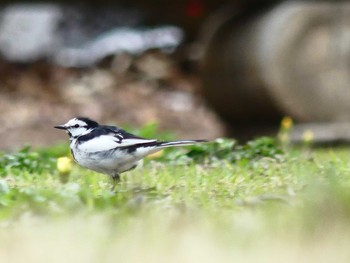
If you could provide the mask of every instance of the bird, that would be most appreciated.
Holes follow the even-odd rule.
[[[85,117],[76,117],[71,119],[63,125],[54,126],[53,128],[65,130],[69,136],[71,153],[74,159],[80,166],[103,174],[107,174],[112,179],[114,187],[120,180],[120,174],[131,170],[137,167],[144,157],[169,147],[187,146],[208,141],[204,140],[187,140],[165,141],[143,138],[130,133],[116,126],[102,125],[92,119]]]

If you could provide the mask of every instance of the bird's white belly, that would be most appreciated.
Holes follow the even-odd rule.
[[[103,152],[91,153],[82,151],[75,149],[73,152],[74,158],[78,164],[86,168],[102,173],[112,175],[126,171],[135,167],[140,159],[133,155],[126,155],[122,152],[118,150],[110,152]]]

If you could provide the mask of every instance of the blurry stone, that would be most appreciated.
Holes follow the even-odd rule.
[[[107,91],[113,88],[115,84],[115,80],[113,75],[110,71],[104,70],[95,70],[86,72],[79,76],[71,76],[62,84],[61,88],[63,96],[66,100],[71,102],[82,103],[88,101],[95,95],[102,94]]]
[[[131,55],[130,55],[126,53],[121,53],[116,55],[115,55],[111,65],[111,70],[117,74],[119,75],[127,72],[131,65],[133,60],[132,59]]]
[[[51,55],[59,45],[59,38],[55,35],[59,22],[62,17],[62,13],[60,9],[57,5],[49,4],[15,4],[7,7],[1,12],[0,33],[0,51],[3,57],[11,61],[22,62],[31,62]]]
[[[194,97],[191,93],[187,92],[179,91],[171,91],[173,92],[169,92],[167,97],[166,97],[162,103],[163,103],[164,107],[176,112],[182,112],[191,111],[191,110],[195,105],[194,101]]]
[[[83,45],[74,48],[66,47],[59,50],[54,56],[54,60],[58,65],[73,67],[83,67],[95,64],[107,56],[113,54],[124,53],[139,54],[149,49],[156,48],[164,49],[165,51],[173,49],[181,43],[183,37],[182,32],[179,28],[172,26],[159,26],[161,27],[149,29],[120,28],[109,31],[102,34],[95,39],[89,41]]]
[[[277,123],[284,116],[290,116],[298,122],[335,122],[350,121],[350,95],[349,91],[350,81],[349,75],[350,67],[349,61],[350,53],[350,3],[345,1],[286,1],[271,9],[239,21],[233,16],[229,19],[225,19],[217,27],[205,51],[203,61],[203,81],[204,93],[207,99],[220,115],[232,125],[251,123]]]
[[[169,78],[172,72],[172,63],[169,57],[159,52],[146,52],[140,56],[135,62],[134,65],[138,72],[142,74],[146,79],[151,79],[160,80]]]
[[[115,6],[111,8],[106,5],[95,10],[92,6],[74,6],[55,4],[9,4],[0,11],[0,53],[6,59],[13,62],[29,63],[41,59],[46,59],[63,67],[87,67],[95,65],[105,58],[112,55],[125,52],[133,54],[139,54],[149,49],[156,48],[166,51],[171,51],[181,43],[183,38],[183,33],[180,28],[173,26],[156,26],[152,27],[142,26],[142,15],[134,9]]]

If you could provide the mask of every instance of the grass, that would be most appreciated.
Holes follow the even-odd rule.
[[[350,148],[330,149],[313,149],[307,146],[297,148],[281,147],[270,138],[261,138],[243,146],[237,145],[234,141],[222,140],[206,145],[167,151],[156,159],[148,159],[142,168],[123,174],[121,182],[113,194],[110,190],[110,182],[106,176],[94,173],[74,165],[67,182],[63,184],[56,166],[56,157],[68,154],[66,145],[33,152],[28,148],[13,154],[4,154],[0,159],[0,262],[95,262],[350,262],[350,226],[349,222],[350,210]]]

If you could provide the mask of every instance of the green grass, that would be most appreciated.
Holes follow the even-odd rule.
[[[349,162],[350,152],[348,148],[329,149],[291,148],[278,146],[272,139],[262,138],[243,146],[237,145],[234,141],[222,140],[206,145],[167,151],[160,158],[147,160],[142,168],[123,174],[121,183],[117,186],[115,192],[110,192],[110,182],[106,176],[88,171],[75,165],[70,174],[67,183],[62,183],[56,167],[56,158],[68,153],[66,145],[33,152],[27,149],[17,153],[0,155],[0,262],[91,262],[349,262],[350,258],[350,166]]]

